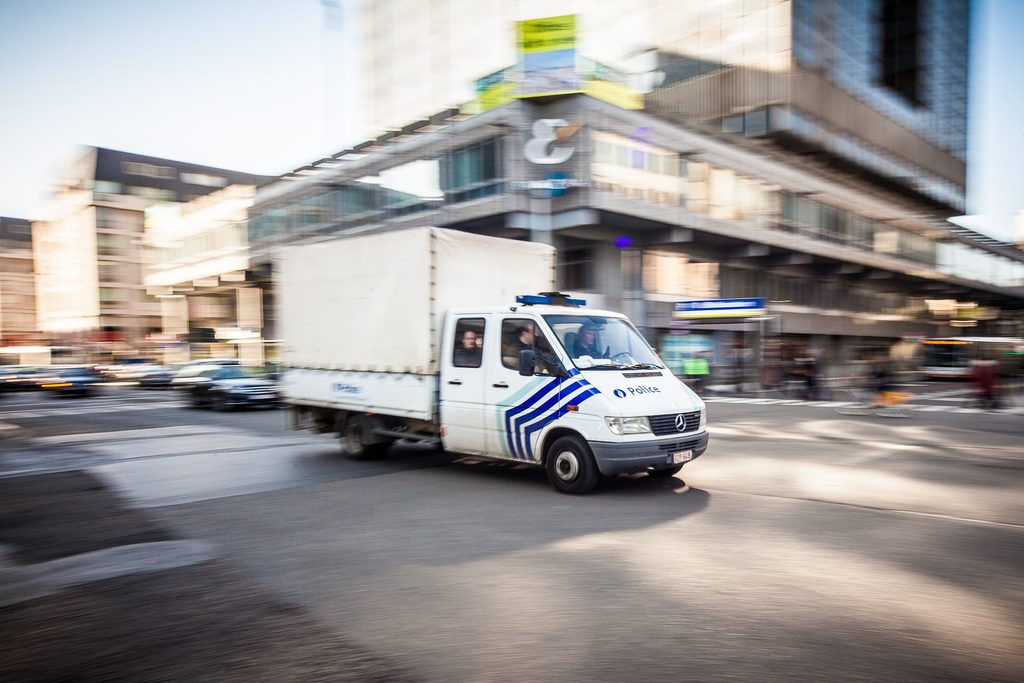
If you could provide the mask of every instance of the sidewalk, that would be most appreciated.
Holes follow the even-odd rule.
[[[94,477],[82,471],[0,478],[0,662],[0,680],[267,681],[287,680],[374,681],[412,680],[412,676],[384,658],[368,652],[349,639],[326,630],[302,610],[267,593],[247,575],[216,556],[216,548],[199,541],[177,538],[139,511],[129,509]]]
[[[702,396],[717,396],[730,397],[796,399],[805,397],[805,389],[801,383],[795,383],[773,387],[765,387],[752,383],[740,384],[717,384],[709,385],[701,392]],[[830,400],[834,394],[845,392],[852,386],[863,386],[842,378],[828,378],[823,380],[818,389],[818,396],[815,400]],[[1024,384],[1004,386],[1001,396],[1004,407],[1024,407]],[[927,399],[928,395],[937,391],[926,386],[916,386],[906,390],[916,398]],[[963,383],[962,388],[963,396],[973,396],[970,383]]]

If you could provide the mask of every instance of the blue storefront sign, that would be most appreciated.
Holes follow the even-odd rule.
[[[744,298],[699,300],[676,302],[674,306],[673,317],[677,319],[720,318],[752,317],[765,315],[765,299],[760,297]]]

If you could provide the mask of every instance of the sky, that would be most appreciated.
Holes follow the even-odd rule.
[[[77,145],[93,145],[260,174],[281,174],[356,142],[353,118],[357,110],[353,12],[343,11],[353,0],[0,0],[0,215],[40,219],[49,184],[59,168],[75,156]],[[1024,0],[976,0],[974,7],[968,186],[968,213],[981,215],[961,222],[1001,239],[1012,239],[1011,216],[1024,202]]]

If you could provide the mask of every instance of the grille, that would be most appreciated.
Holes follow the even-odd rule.
[[[659,450],[666,451],[694,450],[700,445],[700,438],[696,438],[688,440],[659,445]]]
[[[681,414],[685,417],[685,425],[682,430],[676,429],[676,420],[678,413],[653,416],[649,417],[652,431],[654,435],[661,436],[681,433],[695,430],[699,427],[700,411],[694,411]]]

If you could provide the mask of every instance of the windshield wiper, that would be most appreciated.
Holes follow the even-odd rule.
[[[636,363],[632,365],[626,366],[619,369],[628,370],[658,369],[663,369],[662,366],[650,363]]]

